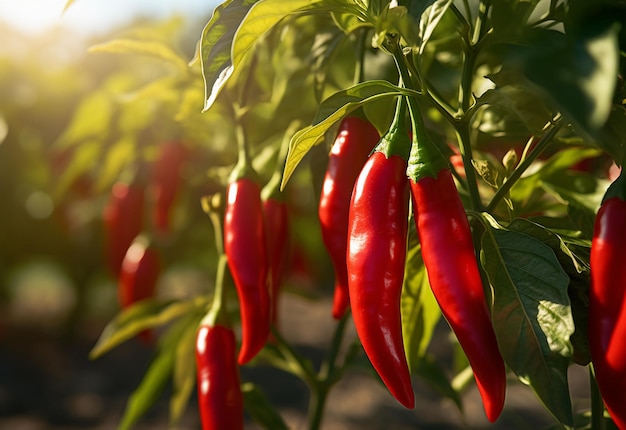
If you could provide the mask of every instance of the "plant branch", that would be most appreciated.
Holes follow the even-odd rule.
[[[330,390],[336,381],[335,374],[336,363],[338,355],[344,336],[346,324],[350,314],[348,311],[338,323],[334,333],[329,352],[327,358],[322,364],[314,386],[311,386],[311,400],[308,413],[309,430],[317,430],[321,428],[326,402]]]
[[[537,144],[520,163],[497,191],[487,207],[487,211],[493,211],[502,199],[507,195],[510,190],[521,177],[522,175],[545,149],[548,147],[557,133],[562,127],[560,116],[559,114],[555,119],[549,123],[544,128],[545,132]]]

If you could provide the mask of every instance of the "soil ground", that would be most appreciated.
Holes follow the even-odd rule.
[[[62,339],[44,330],[6,325],[0,337],[0,430],[107,430],[116,428],[129,395],[136,387],[152,356],[152,349],[137,341],[129,341],[96,361],[90,361],[87,356],[103,326],[85,324],[71,339]],[[399,405],[381,384],[364,370],[349,371],[334,388],[329,396],[323,430],[373,430],[394,429],[449,430],[466,429],[483,430],[542,429],[555,423],[540,404],[532,391],[510,376],[504,413],[494,425],[485,419],[477,389],[472,385],[463,395],[464,415],[450,400],[444,399],[415,377],[416,406],[414,410],[408,410]],[[285,337],[294,343],[295,347],[314,362],[319,362],[330,341],[335,324],[329,316],[331,306],[330,298],[312,302],[292,295],[285,295],[281,305],[282,330]],[[242,369],[242,379],[258,383],[269,399],[279,410],[292,430],[306,430],[306,411],[308,392],[303,383],[293,376],[269,367]],[[586,369],[573,365],[570,369],[570,383],[576,412],[589,407]],[[156,430],[167,429],[168,400],[164,397],[135,428]],[[197,408],[193,397],[178,430],[195,430],[200,428]],[[442,348],[445,354],[445,331],[434,339],[433,348]],[[355,337],[354,330],[350,322],[346,342]],[[261,429],[257,424],[247,423],[246,429]]]

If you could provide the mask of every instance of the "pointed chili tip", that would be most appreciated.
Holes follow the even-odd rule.
[[[409,409],[413,409],[415,406],[415,397],[411,384],[407,387],[402,387],[402,392],[393,392],[391,393],[405,408]]]
[[[347,286],[343,286],[338,281],[335,286],[333,302],[332,315],[335,320],[340,320],[344,316],[348,309],[350,305],[348,290]]]
[[[488,391],[482,386],[477,381],[477,385],[483,401],[483,405],[487,419],[492,423],[496,421],[500,416],[504,406],[505,398],[506,386],[502,385],[498,391],[494,390]]]
[[[247,363],[253,359],[256,355],[258,351],[256,352],[253,351],[248,348],[244,348],[242,347],[238,356],[238,362],[241,366]]]

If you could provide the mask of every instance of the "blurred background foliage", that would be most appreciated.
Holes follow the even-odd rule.
[[[84,321],[96,323],[89,333],[95,336],[117,311],[115,280],[104,265],[103,211],[114,183],[145,179],[164,142],[179,142],[190,155],[181,171],[183,179],[173,216],[173,233],[159,239],[165,258],[165,270],[159,282],[159,297],[176,298],[192,296],[210,290],[215,262],[211,226],[200,206],[200,197],[222,191],[238,152],[227,118],[234,114],[222,104],[203,114],[204,90],[196,47],[205,20],[176,17],[160,22],[140,20],[96,38],[87,38],[59,29],[36,35],[23,34],[4,24],[0,31],[7,43],[0,52],[0,281],[0,327],[17,323],[58,336],[73,336],[77,330],[89,327]],[[255,149],[255,166],[266,179],[272,174],[274,160],[283,136],[262,129],[256,119],[279,118],[285,127],[303,110],[270,102],[274,82],[285,82],[281,75],[302,67],[271,67],[278,57],[288,58],[289,53],[266,50],[260,60],[267,71],[247,89],[256,101],[266,99],[242,119]],[[324,268],[327,264],[311,217],[314,200],[307,169],[302,169],[301,176],[288,189],[294,214],[294,230],[299,231],[296,270],[303,270],[307,264]],[[297,100],[313,115],[315,99],[312,89]],[[272,37],[310,38],[291,29]],[[236,89],[224,91],[224,97],[235,97]],[[275,110],[292,111],[293,115],[276,115]],[[282,128],[274,121],[273,130]],[[303,223],[314,229],[301,229]],[[311,77],[301,77],[303,84]]]

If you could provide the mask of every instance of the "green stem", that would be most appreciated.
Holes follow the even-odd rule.
[[[460,10],[459,10],[455,4],[450,4],[450,9],[461,24],[464,28],[464,31],[469,31],[470,27],[469,22],[463,15]],[[467,9],[467,4],[466,6],[466,11]],[[471,20],[471,15],[470,18]]]
[[[482,37],[483,29],[487,19],[488,13],[490,6],[490,0],[481,0],[479,7],[478,15],[470,43],[473,46],[477,44]]]
[[[308,413],[309,430],[317,430],[321,428],[327,398],[330,390],[337,380],[335,376],[338,356],[345,332],[345,328],[349,317],[349,311],[341,319],[338,323],[334,333],[330,349],[327,358],[322,364],[315,385],[310,386],[311,396],[311,400]]]
[[[313,387],[317,385],[317,379],[315,374],[308,364],[291,346],[282,336],[279,331],[272,327],[272,333],[277,341],[277,347],[288,365],[291,372],[301,378],[309,387]]]
[[[464,121],[460,124],[458,124],[455,130],[459,144],[459,149],[465,169],[467,188],[470,197],[471,209],[481,211],[483,206],[480,197],[476,175],[472,162],[473,156],[470,135],[470,124],[468,121]]]
[[[562,126],[561,121],[556,119],[545,126],[543,130],[547,130],[534,148],[529,153],[506,180],[497,191],[491,200],[486,210],[489,212],[493,211],[502,199],[508,194],[510,190],[542,152],[546,149]]]
[[[309,430],[320,430],[323,418],[326,401],[328,394],[328,390],[321,387],[316,387],[316,389],[311,389],[311,399],[309,413]]]
[[[293,120],[286,129],[277,154],[275,166],[272,176],[262,190],[262,196],[263,200],[267,200],[271,198],[278,200],[282,200],[284,196],[280,189],[281,184],[283,179],[283,175],[288,154],[289,151],[290,141],[293,136],[300,127],[302,123],[300,120]]]
[[[362,28],[359,32],[357,36],[356,47],[356,57],[355,72],[353,80],[353,84],[356,85],[362,82],[364,78],[364,62],[366,41],[368,30],[367,28]]]
[[[227,264],[227,258],[225,254],[221,254],[218,259],[218,263],[215,283],[213,299],[211,306],[204,320],[209,325],[214,326],[218,324],[224,326],[230,326],[230,324],[227,312],[225,308],[225,294],[224,281]]]
[[[463,3],[465,11],[467,15],[467,20],[468,22],[472,22],[472,17],[471,8],[469,4],[469,0],[463,0]]]
[[[601,394],[599,389],[594,375],[591,366],[589,368],[590,389],[591,401],[591,430],[606,430],[606,427],[604,417],[604,406]]]
[[[346,324],[349,318],[350,313],[348,311],[340,320],[334,333],[327,359],[320,369],[320,377],[325,380],[330,381],[334,381],[334,375],[337,364],[337,357],[344,337]]]

